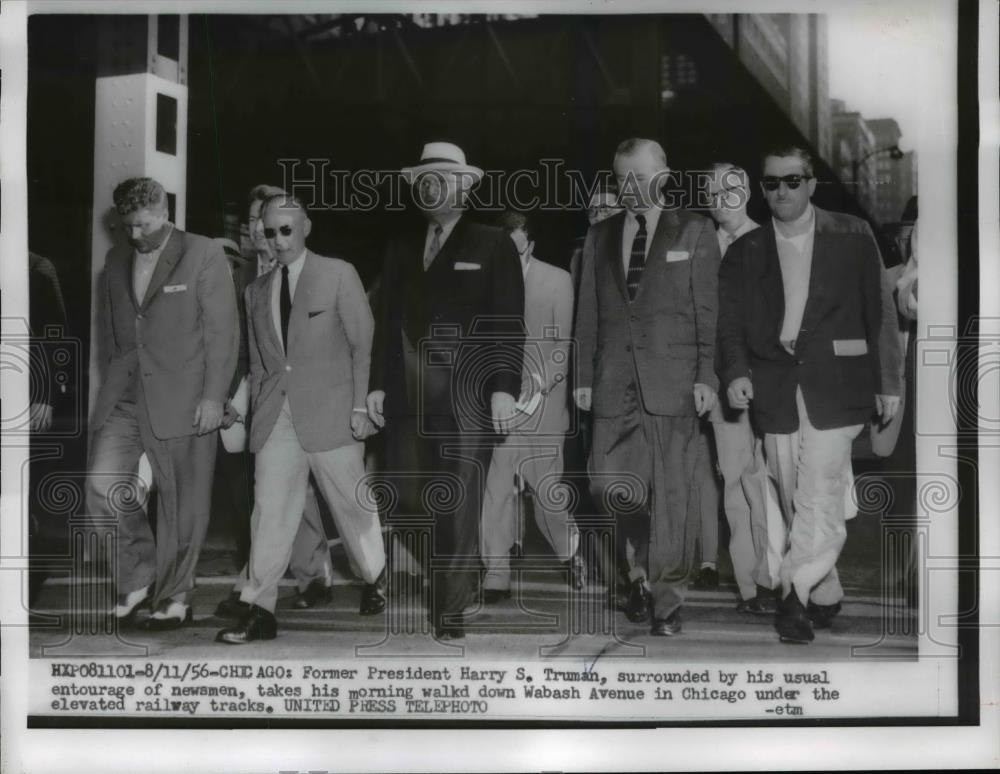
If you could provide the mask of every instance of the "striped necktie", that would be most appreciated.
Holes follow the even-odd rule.
[[[432,263],[441,248],[441,238],[443,231],[443,227],[439,224],[434,227],[432,240],[424,257],[424,270],[426,271]]]
[[[639,287],[645,263],[646,229],[645,222],[645,216],[640,214],[635,216],[638,225],[638,229],[632,242],[627,277],[627,288],[630,301],[634,301]]]

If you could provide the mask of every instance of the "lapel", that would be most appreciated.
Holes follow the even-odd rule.
[[[463,214],[456,223],[447,239],[425,273],[429,275],[437,274],[451,269],[458,255],[466,227],[466,216]],[[422,271],[423,259],[423,243],[421,243],[419,265]],[[426,241],[426,228],[423,236]]]
[[[176,226],[172,228],[155,267],[141,306],[143,310],[149,307],[151,302],[169,276],[182,254],[183,233]],[[134,250],[132,260],[134,264]]]
[[[298,278],[291,308],[288,333],[288,350],[291,351],[296,341],[304,332],[311,303],[311,298],[318,276],[317,257],[306,249],[303,266]]]
[[[265,332],[264,337],[277,357],[283,361],[285,357],[284,352],[278,333],[275,328],[272,310],[272,301],[274,290],[274,284],[279,281],[280,271],[272,270],[266,276],[266,281],[261,285],[257,286],[255,291],[256,297],[253,306],[253,313],[255,330]]]
[[[673,247],[679,232],[679,219],[675,211],[663,209],[660,214],[655,231],[652,235],[647,256],[639,286],[634,303],[638,303],[644,295],[644,289],[653,284],[653,279],[650,275],[665,272],[666,262],[666,254],[671,246]]]
[[[832,247],[830,240],[829,218],[826,212],[814,206],[815,222],[808,294],[800,330],[799,339],[795,349],[799,350],[801,341],[809,335],[814,328],[822,309],[825,295],[830,285],[829,278],[834,266]]]
[[[619,215],[613,217],[608,221],[609,225],[604,231],[604,238],[610,241],[610,245],[605,244],[605,249],[599,251],[598,255],[606,255],[611,263],[610,269],[620,293],[627,302],[628,297],[625,274],[623,266],[624,257],[623,252],[623,239],[624,225],[627,214],[624,212]]]
[[[133,307],[134,311],[138,312],[140,306],[135,294],[133,278],[134,276],[135,250],[128,246],[120,246],[115,249],[121,253],[121,260],[114,260],[114,264],[110,267],[112,271],[119,271],[121,280],[124,284],[129,299]]]

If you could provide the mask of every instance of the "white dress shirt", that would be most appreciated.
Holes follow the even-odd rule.
[[[626,209],[622,241],[622,261],[624,270],[627,277],[631,255],[632,245],[639,228],[636,215]],[[644,257],[648,259],[648,254],[662,208],[662,204],[659,204],[642,213],[645,219],[646,240]]]
[[[719,226],[716,231],[717,238],[720,249],[721,255],[724,259],[730,245],[743,235],[759,227],[758,223],[747,217],[739,227],[735,231],[731,232],[727,231],[724,227]]]
[[[280,311],[281,269],[280,264],[276,264],[273,270],[275,277],[272,283],[271,294],[272,318],[279,343],[282,339],[281,315]],[[306,249],[298,257],[288,265],[288,275],[290,297],[294,305],[297,283],[304,265]]]
[[[172,224],[168,224],[168,232],[166,236],[157,248],[150,252],[144,253],[134,250],[133,277],[133,283],[135,296],[141,306],[160,256],[172,233],[173,229]]]

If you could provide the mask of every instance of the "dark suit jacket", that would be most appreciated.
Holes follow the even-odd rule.
[[[127,244],[112,247],[107,256],[102,301],[110,311],[105,351],[110,353],[109,365],[95,405],[91,429],[96,430],[105,422],[138,368],[154,433],[160,440],[194,434],[197,428],[192,425],[197,404],[204,398],[225,403],[236,363],[239,340],[238,318],[233,284],[224,251],[212,240],[174,228],[161,252],[142,304],[136,300],[133,287],[133,249]]]
[[[784,291],[773,226],[770,221],[736,241],[729,249],[720,273],[720,306],[718,344],[720,352],[720,380],[726,389],[736,377],[750,376],[754,388],[753,411],[762,432],[784,434],[798,429],[795,390],[801,388],[811,423],[820,430],[862,424],[873,415],[875,394],[899,395],[899,349],[895,317],[882,312],[892,306],[891,292],[874,237],[867,223],[857,217],[816,208],[813,252],[808,297],[793,357],[778,343],[784,315]]]
[[[428,270],[423,269],[426,224],[388,245],[381,280],[371,381],[372,389],[386,392],[385,414],[453,416],[481,427],[489,426],[491,392],[506,392],[516,398],[520,391],[523,338],[524,289],[520,263],[511,239],[500,229],[475,223],[462,216]],[[402,338],[404,328],[411,343],[420,351],[422,339],[428,360],[421,370],[422,405],[411,405],[407,395]]]
[[[66,335],[66,315],[61,291],[55,268],[49,260],[34,253],[29,253],[29,320],[30,334],[29,347],[33,366],[29,371],[31,402],[55,406],[65,394],[68,385],[59,382],[60,371],[65,376],[79,363],[58,364],[51,359],[51,346],[46,346],[49,333],[56,341],[48,340],[53,344]]]
[[[692,387],[698,382],[717,389],[718,384],[714,369],[717,302],[717,281],[720,253],[711,220],[685,210],[664,210],[658,219],[635,302],[629,303],[622,254],[622,238],[626,212],[617,214],[591,227],[585,240],[576,323],[579,352],[579,388],[592,387],[592,409],[596,417],[614,417],[622,414],[625,389],[636,378],[646,412],[668,416],[696,416]]]
[[[286,354],[274,324],[272,306],[272,284],[282,280],[278,268],[255,280],[246,290],[250,368],[249,385],[251,413],[249,450],[256,454],[267,441],[287,395],[298,440],[307,452],[326,451],[355,443],[349,426],[352,408],[364,408],[368,388],[373,326],[372,313],[360,279],[350,263],[307,251],[304,265],[296,285],[288,328],[288,349]]]

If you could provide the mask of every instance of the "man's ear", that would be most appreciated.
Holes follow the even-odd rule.
[[[305,217],[303,223],[303,236],[306,237],[310,236],[312,224],[311,221],[308,217]]]
[[[809,196],[812,197],[815,192],[816,187],[817,183],[815,176],[814,176],[809,179],[808,184]]]

